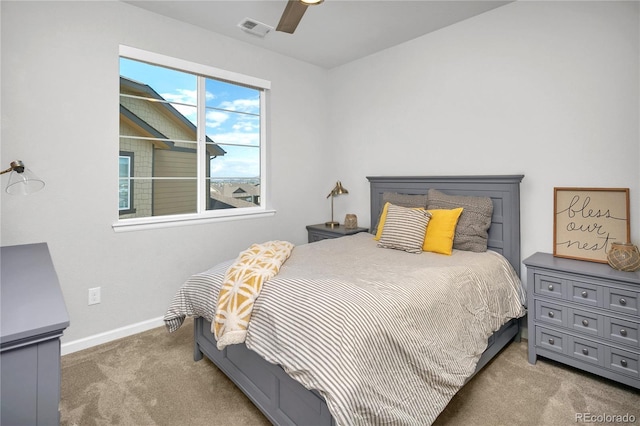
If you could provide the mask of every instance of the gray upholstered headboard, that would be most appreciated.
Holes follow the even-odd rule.
[[[366,177],[370,182],[371,219],[372,229],[376,224],[383,206],[382,201],[382,193],[387,192],[394,192],[406,194],[426,194],[431,187],[449,195],[465,195],[487,197],[491,198],[494,206],[491,226],[489,230],[488,248],[501,254],[507,258],[519,275],[520,273],[520,198],[519,185],[525,175],[495,175],[493,176],[414,176]]]

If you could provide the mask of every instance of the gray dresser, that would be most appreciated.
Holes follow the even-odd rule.
[[[534,365],[539,355],[554,360],[640,389],[640,272],[626,272],[618,271],[605,264],[560,258],[544,253],[536,253],[522,262],[527,266],[528,308],[528,348],[529,362]]]
[[[1,295],[0,385],[1,399],[0,424],[13,426],[24,425],[59,425],[60,379],[60,338],[69,324],[69,318],[56,273],[46,243],[2,247],[0,252],[1,272]]]

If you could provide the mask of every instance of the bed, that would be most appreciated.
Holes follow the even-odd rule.
[[[316,378],[306,371],[308,367],[287,365],[287,373],[277,362],[280,349],[274,349],[272,353],[259,355],[254,343],[228,345],[222,350],[218,350],[216,340],[211,331],[211,322],[203,316],[196,316],[194,323],[194,360],[199,360],[206,356],[239,387],[272,423],[279,425],[337,425],[336,415],[342,419],[341,423],[367,424],[376,423],[426,424],[434,421],[452,394],[440,398],[423,418],[415,421],[405,413],[395,417],[384,417],[389,413],[363,413],[346,420],[336,404],[342,395],[335,396],[322,385],[314,386]],[[519,186],[523,175],[495,176],[380,177],[368,177],[370,184],[371,233],[376,234],[377,221],[381,214],[388,194],[426,195],[431,190],[453,197],[488,197],[492,206],[486,256],[500,258],[518,277],[520,273],[520,207]],[[511,308],[511,318],[497,324],[478,347],[483,347],[468,371],[463,369],[465,377],[457,378],[460,387],[488,363],[498,352],[513,340],[519,338],[519,319],[524,313],[523,306]],[[354,250],[369,256],[372,252],[371,235],[357,234],[339,240],[328,240],[297,247],[310,258],[323,251],[343,256]],[[277,336],[282,330],[274,326],[249,325],[255,328],[255,335],[263,327],[262,336],[271,335]],[[355,392],[364,395],[383,391],[370,389],[371,385],[358,382]],[[455,254],[468,263],[474,263],[476,254],[459,251]],[[224,262],[207,272],[221,274],[232,263]],[[274,315],[262,307],[255,308],[254,316]],[[175,329],[175,313],[168,313],[164,320]],[[426,402],[412,400],[410,404],[427,405],[431,403],[427,397]],[[395,250],[389,250],[384,256],[399,256]],[[303,261],[290,260],[293,269]],[[519,289],[520,305],[524,305],[523,292]],[[449,258],[434,254],[433,259],[439,257],[447,262]],[[185,301],[176,302],[181,296],[177,295],[172,307]],[[357,375],[366,376],[368,372],[361,370]],[[198,275],[193,278],[196,282],[204,276]],[[339,263],[340,258],[333,258],[332,262]],[[335,362],[325,356],[325,362]],[[289,277],[284,273],[283,283]],[[355,410],[366,410],[360,406]],[[376,409],[368,406],[367,411]],[[349,371],[338,373],[348,375]],[[307,383],[309,389],[300,383]],[[409,363],[417,362],[412,358]]]

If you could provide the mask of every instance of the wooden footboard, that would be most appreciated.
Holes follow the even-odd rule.
[[[211,323],[203,318],[196,318],[194,322],[194,358],[197,362],[206,356],[231,379],[264,414],[274,425],[336,425],[324,400],[316,391],[308,390],[285,373],[281,367],[268,362],[242,344],[227,346],[222,352],[217,349],[214,336],[211,332]],[[469,380],[509,343],[514,339],[519,339],[519,319],[512,319],[488,339],[488,346],[479,361],[476,370]]]
[[[196,318],[194,322],[194,334],[195,338],[194,359],[199,360],[205,355],[229,377],[266,416],[274,425],[336,425],[323,398],[317,392],[308,390],[285,373],[280,366],[268,362],[242,344],[227,346],[222,352],[217,349],[214,337],[210,330],[211,323],[203,318]]]

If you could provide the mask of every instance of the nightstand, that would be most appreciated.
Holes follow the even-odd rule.
[[[626,272],[615,270],[607,264],[560,258],[544,253],[536,253],[522,262],[527,266],[528,324],[528,348],[529,362],[534,365],[539,355],[640,389],[640,272]]]
[[[348,229],[341,225],[333,228],[325,225],[326,224],[318,224],[314,225],[305,226],[308,232],[308,242],[310,243],[320,241],[320,240],[337,238],[362,232],[368,232],[368,228],[359,227]]]

